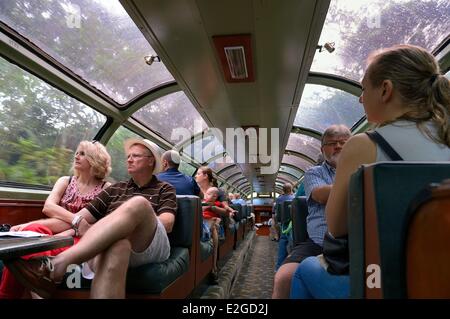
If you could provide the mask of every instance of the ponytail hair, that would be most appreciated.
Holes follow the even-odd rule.
[[[380,86],[384,80],[390,80],[393,84],[394,89],[398,92],[403,103],[409,107],[409,111],[404,114],[396,120],[400,119],[415,122],[421,132],[422,132],[435,142],[450,147],[450,134],[449,125],[450,103],[450,80],[442,75],[437,61],[431,54],[421,47],[410,45],[399,45],[376,52],[369,57],[369,67],[367,71],[368,78],[372,85],[376,87]],[[430,122],[436,127],[436,132],[431,132],[429,128],[426,126],[426,122]]]
[[[210,184],[214,185],[214,187],[217,187],[217,182],[215,178],[213,177],[213,173],[212,169],[206,166],[202,166],[198,168],[198,169],[202,171],[202,173],[207,175],[208,176],[208,180]]]

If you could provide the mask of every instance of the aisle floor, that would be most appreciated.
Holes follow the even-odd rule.
[[[231,295],[231,299],[270,299],[272,294],[274,273],[275,266],[278,248],[278,242],[271,241],[268,236],[255,236],[252,250],[246,259],[232,290]]]

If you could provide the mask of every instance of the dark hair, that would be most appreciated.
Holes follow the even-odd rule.
[[[202,166],[198,168],[204,173],[202,174],[207,174],[209,183],[213,185],[215,187],[217,187],[217,180],[213,177],[213,173],[212,169],[206,166]]]

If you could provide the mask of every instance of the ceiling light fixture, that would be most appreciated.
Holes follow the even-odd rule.
[[[322,51],[324,47],[329,53],[331,53],[335,51],[335,43],[333,42],[327,42],[323,45],[317,45],[317,48],[315,49],[319,49],[319,52],[323,52]]]
[[[159,56],[155,55],[149,55],[144,57],[145,62],[149,65],[152,65],[154,61],[155,62],[161,62],[161,60]]]

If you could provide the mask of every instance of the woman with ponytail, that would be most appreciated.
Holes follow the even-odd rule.
[[[441,73],[438,63],[432,55],[422,48],[410,45],[400,45],[375,52],[368,58],[368,67],[362,81],[362,94],[359,101],[363,104],[369,122],[377,124],[376,132],[384,138],[403,160],[412,161],[450,161],[450,134],[449,130],[450,98],[450,81]],[[335,181],[326,206],[326,216],[329,234],[334,237],[345,236],[348,232],[347,200],[350,176],[363,164],[392,160],[367,134],[357,134],[349,139],[343,149],[337,167]],[[306,258],[298,267],[291,284],[291,298],[349,298],[349,275],[333,275],[327,272],[326,262],[322,256]]]

